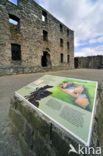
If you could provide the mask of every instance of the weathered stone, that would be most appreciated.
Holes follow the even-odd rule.
[[[3,75],[7,73],[7,74],[18,73],[27,73],[32,72],[43,71],[42,65],[46,60],[46,66],[51,69],[56,67],[59,68],[74,68],[74,32],[62,23],[55,18],[48,12],[32,0],[18,0],[18,4],[17,6],[7,0],[3,1],[0,1],[0,29],[1,27],[0,36],[0,66],[5,67],[5,71],[4,73],[2,69],[0,69],[0,73]],[[12,44],[15,44],[21,46],[21,59],[16,61],[17,60],[13,60],[12,55]],[[49,33],[48,34],[48,39],[47,41],[43,41],[43,30],[44,30]],[[15,20],[20,24],[16,25],[9,23],[9,18],[15,19]],[[42,21],[42,17],[43,11],[47,16],[47,21]],[[63,40],[63,47],[60,47],[60,41],[61,37]],[[61,54],[63,54],[63,63],[61,63]],[[60,25],[62,25],[63,31],[60,31]],[[69,49],[67,46],[67,42],[69,42]],[[67,34],[67,29],[69,32],[69,34]],[[68,58],[69,55],[69,60]]]
[[[27,67],[28,66],[15,66],[17,67],[13,66],[5,67],[1,66],[3,67],[0,66],[0,76],[6,75],[17,74],[24,73],[24,74],[28,73],[43,72],[52,71],[65,70],[63,69],[67,70],[72,68],[69,68],[71,67],[65,66],[61,65],[63,66],[58,66],[50,68],[46,67],[43,68],[43,67],[36,66],[38,67],[34,66],[29,67],[31,66]]]
[[[32,149],[36,152],[37,156],[44,156],[42,155],[47,156],[54,156],[53,152],[54,153],[53,151],[52,153],[52,150],[48,148],[47,144],[45,143],[44,142],[44,141],[41,136],[36,136],[36,138],[33,143],[34,149]]]
[[[9,116],[12,122],[12,124],[14,124],[15,125],[16,123],[16,128],[17,128],[19,133],[23,133],[24,129],[25,121],[22,117],[20,113],[16,111],[11,108],[10,111]]]
[[[32,137],[34,132],[32,127],[27,123],[25,125],[23,134],[25,142],[29,145],[30,148],[31,146],[33,141],[31,140],[33,140]]]
[[[86,57],[75,57],[75,68],[91,68],[94,69],[92,68],[97,69],[102,69],[103,67],[103,56],[90,56]]]
[[[23,138],[24,137],[19,137],[21,149],[23,156],[36,156],[36,154],[33,150],[33,153],[30,148],[29,149],[28,145]]]
[[[11,104],[13,108],[17,109],[26,119],[31,125],[32,125],[33,129],[37,129],[38,131],[38,128],[40,133],[44,138],[49,139],[50,135],[49,137],[50,133],[50,124],[46,123],[43,119],[41,122],[41,119],[33,109],[29,106],[25,104],[24,104],[15,97],[13,97],[15,98],[11,100]]]

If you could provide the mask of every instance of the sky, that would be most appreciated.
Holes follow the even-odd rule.
[[[63,1],[57,0],[33,0],[35,1],[47,10],[53,15],[57,18],[67,26],[75,32],[74,40],[75,52],[75,56],[88,56],[103,55],[103,13],[103,0],[61,0]],[[12,1],[17,1],[15,0],[9,0]]]

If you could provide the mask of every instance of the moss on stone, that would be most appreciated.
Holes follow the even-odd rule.
[[[38,156],[53,156],[51,152],[50,154],[50,151],[47,146],[44,142],[44,138],[43,140],[40,136],[36,136],[36,139],[34,143],[34,149],[37,155]]]
[[[25,141],[29,146],[30,148],[33,142],[33,135],[34,131],[31,126],[27,123],[26,122],[24,129],[23,136]]]
[[[21,113],[24,117],[31,125],[33,129],[38,129],[40,133],[44,138],[49,139],[50,137],[50,128],[49,124],[42,119],[36,114],[38,113],[33,110],[28,106],[24,104],[16,98],[15,97],[15,101],[13,101],[14,108],[16,105],[16,109],[21,112]]]
[[[70,148],[69,145],[69,143],[68,143],[62,139],[62,135],[61,137],[57,132],[53,131],[52,134],[52,144],[56,151],[56,156],[68,156],[68,152]],[[70,153],[70,156],[74,156],[74,153]],[[75,156],[78,156],[78,154],[75,154]]]
[[[11,108],[9,114],[9,116],[12,122],[16,127],[21,134],[24,130],[25,121],[22,117],[20,113]]]

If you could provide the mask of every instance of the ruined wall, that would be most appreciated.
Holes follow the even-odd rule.
[[[61,23],[63,27],[63,32],[60,32],[60,22],[44,9],[32,0],[18,0],[18,4],[17,6],[7,0],[3,0],[5,1],[0,1],[0,30],[1,28],[0,35],[0,65],[3,67],[12,67],[17,66],[22,67],[26,66],[31,67],[41,67],[41,61],[43,54],[44,51],[47,51],[49,53],[52,67],[59,66],[63,66],[63,67],[67,66],[71,68],[75,67],[74,66],[74,32]],[[17,44],[21,46],[21,60],[18,61],[12,60],[11,51],[11,44]],[[13,24],[9,23],[9,18],[13,16],[16,17],[19,21],[19,29],[14,26]],[[47,31],[48,33],[48,41],[43,41],[43,30]],[[47,14],[47,22],[43,22],[42,19],[42,11],[45,11]],[[63,63],[60,62],[60,54],[63,53],[64,57]],[[60,47],[60,38],[64,39],[63,40],[63,47]],[[70,55],[70,60],[68,64],[68,62],[67,55]],[[69,42],[69,50],[67,47],[67,42]],[[67,28],[69,31],[69,35],[67,35]]]
[[[75,60],[75,68],[90,68],[99,69],[103,69],[103,56],[91,56],[87,57],[76,57]]]
[[[10,42],[10,33],[8,19],[8,13],[6,9],[6,6],[4,5],[0,5],[0,66],[6,64],[4,65],[9,65],[10,63],[11,57]]]

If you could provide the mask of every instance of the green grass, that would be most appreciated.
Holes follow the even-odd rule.
[[[83,108],[75,103],[76,98],[73,97],[65,93],[57,88],[58,86],[62,86],[63,83],[66,82],[72,83],[77,86],[82,85],[86,86],[85,87],[85,91],[84,89],[83,94],[86,94],[89,99],[90,104],[88,106],[86,109],[88,111],[92,112],[94,100],[95,95],[96,83],[97,82],[90,82],[86,81],[85,83],[83,80],[83,82],[79,80],[78,81],[72,80],[65,80],[63,81],[54,88],[51,90],[53,94],[51,95],[54,97],[68,103],[79,107],[83,109]]]

